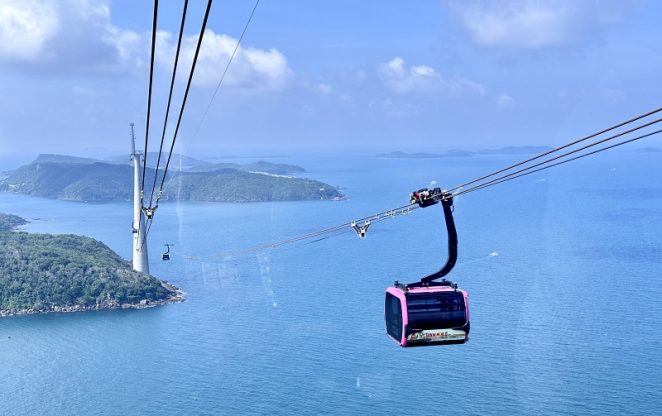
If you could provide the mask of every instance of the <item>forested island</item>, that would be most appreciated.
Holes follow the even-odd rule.
[[[16,215],[0,213],[0,232],[10,231],[19,226],[24,225],[28,222],[26,220]]]
[[[0,214],[0,316],[23,314],[127,308],[142,308],[182,301],[182,293],[174,286],[148,275],[133,271],[130,264],[104,244],[92,238],[74,235],[33,234],[14,230],[17,226],[27,223],[24,219],[13,215]]]
[[[645,147],[637,149],[637,152],[644,153],[662,153],[662,149],[654,147]]]
[[[337,188],[319,181],[287,175],[305,170],[295,165],[277,164],[261,161],[245,165],[230,163],[213,163],[203,162],[195,163],[195,159],[186,158],[187,167],[180,170],[170,169],[161,201],[251,202],[317,200],[336,200],[344,197]],[[34,161],[4,174],[0,181],[0,191],[18,193],[47,198],[87,202],[129,201],[132,197],[133,168],[126,162],[119,163],[115,160],[106,161],[62,155],[39,155]],[[146,169],[145,184],[151,184],[155,175],[155,169]]]

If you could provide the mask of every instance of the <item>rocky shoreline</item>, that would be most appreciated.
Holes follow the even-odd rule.
[[[23,315],[55,313],[65,313],[78,312],[123,309],[145,309],[175,303],[182,303],[185,299],[185,293],[173,285],[164,282],[162,285],[175,293],[166,299],[151,301],[144,299],[137,303],[120,303],[112,300],[99,302],[93,305],[50,305],[49,307],[20,309],[16,308],[0,309],[0,317],[5,317]]]
[[[134,271],[129,263],[100,241],[87,237],[68,234],[59,235],[26,233],[13,231],[17,226],[25,224],[25,220],[14,215],[0,213],[0,317],[4,316],[89,311],[115,309],[142,309],[184,301],[184,293],[174,285],[150,275]]]

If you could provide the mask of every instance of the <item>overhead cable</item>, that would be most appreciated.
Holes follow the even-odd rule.
[[[551,154],[598,136],[641,119],[662,111],[662,107],[634,117],[602,130],[573,141],[545,152],[539,154],[535,156],[493,172],[450,189],[451,192],[456,190],[478,182],[517,167]]]
[[[175,81],[180,53],[181,45],[185,23],[188,4],[188,0],[184,0],[180,26],[172,73],[167,104],[160,143],[159,150],[152,187],[150,195],[150,200],[149,207],[152,207],[153,198],[158,175],[167,126]]]
[[[419,208],[417,204],[411,204],[392,209],[375,214],[353,221],[295,236],[290,238],[269,243],[262,244],[247,248],[211,256],[209,257],[215,257],[234,256],[252,252],[275,248],[300,241],[309,239],[335,232],[351,230],[352,224],[358,224],[375,223],[387,219],[408,214]]]
[[[495,182],[460,191],[452,195],[457,196],[476,191],[482,189],[505,182],[547,169],[553,167],[573,161],[604,151],[636,141],[661,133],[662,129],[658,129],[658,130],[626,140],[589,152],[542,167],[524,172],[514,176],[501,179]]]
[[[232,63],[250,23],[257,8],[259,4],[260,0],[256,0],[256,1],[248,19],[245,24],[241,34],[229,59],[223,72],[221,77],[201,118],[195,133],[193,137],[196,137],[206,117],[217,94],[225,78],[229,68]]]
[[[164,184],[165,180],[172,156],[177,137],[186,105],[189,92],[196,66],[208,19],[213,0],[208,0],[195,51],[190,71],[177,122],[170,148],[167,160],[162,177],[159,191],[156,198],[155,207],[157,207],[163,192]],[[153,221],[153,217],[148,219],[147,231],[144,234],[143,245],[144,245]]]
[[[627,121],[559,147],[527,159],[523,161],[466,183],[476,185],[466,189],[461,185],[453,188],[454,192],[450,192],[450,196],[455,197],[534,173],[589,156],[661,133],[662,129],[657,130],[607,146],[568,158],[572,155],[599,145],[627,135],[660,122],[662,118],[657,119],[638,126],[596,141],[571,151],[556,155],[542,161],[486,182],[478,183],[483,180],[554,153],[571,146],[626,125],[661,111],[662,108],[633,118]],[[244,249],[227,252],[205,257],[207,259],[231,256],[270,249],[332,233],[336,233],[345,230],[349,231],[355,224],[366,224],[378,222],[414,211],[420,207],[416,204],[410,204],[353,221],[291,237],[283,240],[258,245]],[[190,259],[201,259],[197,257],[186,257]]]
[[[170,148],[167,160],[161,180],[159,192],[156,201],[157,206],[158,202],[162,194],[165,180],[178,134],[182,119],[184,113],[191,84],[195,71],[196,66],[208,19],[213,0],[208,0],[195,51],[191,68],[188,79],[177,122]]]
[[[638,126],[589,144],[568,152],[555,156],[543,161],[526,167],[477,185],[471,188],[452,194],[453,195],[459,195],[475,188],[481,188],[486,187],[494,183],[501,183],[505,179],[518,175],[518,178],[520,173],[528,171],[554,161],[571,155],[587,149],[623,136],[633,132],[658,123],[662,121],[662,118],[660,118]],[[566,145],[558,149],[567,147]],[[453,189],[463,189],[457,187]],[[535,160],[533,158],[529,160]],[[521,164],[517,164],[519,167]]]
[[[148,142],[150,122],[151,106],[152,93],[153,75],[155,52],[158,8],[158,0],[154,0],[153,21],[152,30],[151,45],[150,68],[148,94],[147,113],[146,120],[145,141],[143,162],[143,166],[141,190],[141,203],[142,200],[145,181],[148,147]]]

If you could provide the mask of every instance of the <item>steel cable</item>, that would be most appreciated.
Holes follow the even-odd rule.
[[[162,132],[154,178],[150,195],[150,201],[149,206],[151,209],[153,200],[155,188],[158,176],[159,169],[165,137],[171,104],[173,92],[176,76],[184,28],[188,4],[188,0],[185,0],[183,8],[177,44],[174,61],[171,79],[170,83],[169,92]]]
[[[166,176],[172,156],[172,154],[176,141],[185,109],[189,92],[196,66],[208,19],[213,0],[208,0],[196,47],[191,68],[188,79],[178,118],[167,160],[160,185],[159,193],[157,194],[156,205],[158,205],[158,202],[162,194]]]
[[[144,149],[143,166],[141,190],[141,206],[142,204],[142,200],[145,181],[146,167],[147,163],[148,143],[151,109],[152,90],[153,80],[153,74],[155,53],[156,31],[157,27],[158,5],[158,0],[154,0],[153,23],[152,28],[151,45],[150,68],[148,94],[147,113],[146,119],[145,142]]]
[[[662,129],[661,129],[626,140],[589,152],[545,166],[518,174],[518,175],[502,179],[493,183],[482,185],[458,192],[453,194],[454,197],[479,190],[518,178],[550,168],[589,156],[604,151],[626,144],[661,133]]]
[[[497,182],[499,183],[503,182],[503,179],[506,179],[554,161],[571,155],[576,153],[623,136],[646,127],[651,126],[660,122],[662,118],[660,118],[655,120],[619,133],[581,147],[571,151],[553,157],[538,163],[526,167],[510,173],[461,191],[462,192],[453,193],[453,195],[459,195],[473,189],[486,187]]]
[[[585,141],[636,121],[662,111],[662,107],[661,107],[617,124],[592,134],[542,153],[530,158],[478,178],[460,185],[454,187],[449,190],[451,192],[491,177],[517,167],[564,149],[579,143]]]
[[[646,127],[659,123],[662,119],[660,118],[586,145],[572,151],[557,155],[538,163],[467,189],[458,190],[463,186],[454,187],[451,196],[455,197],[489,187],[556,166],[570,162],[661,133],[662,129],[651,132],[585,153],[548,165],[547,164],[590,148],[610,141]],[[370,222],[375,223],[411,212],[420,207],[415,203],[368,216],[361,219],[306,233],[270,243],[266,243],[243,249],[231,251],[205,257],[186,256],[190,260],[210,259],[214,258],[232,256],[276,248],[288,244],[348,229],[354,224]],[[656,113],[662,109],[658,109],[632,119],[584,138],[556,148],[552,151],[546,152],[467,183],[472,184],[532,161],[566,148],[578,143],[638,120]]]
[[[220,79],[202,116],[199,123],[195,133],[194,132],[193,138],[197,137],[200,129],[206,117],[217,94],[225,78],[229,68],[237,52],[247,30],[250,24],[255,12],[259,4],[260,0],[256,0],[255,4],[245,24],[241,34],[229,59]]]

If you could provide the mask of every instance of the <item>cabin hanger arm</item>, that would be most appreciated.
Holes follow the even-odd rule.
[[[416,203],[421,207],[427,207],[441,202],[448,238],[448,257],[446,262],[442,268],[438,271],[422,278],[420,282],[407,285],[407,287],[418,287],[439,284],[435,281],[443,278],[452,270],[456,263],[458,254],[458,238],[453,216],[453,198],[450,193],[439,188],[435,188],[431,190],[423,189],[412,193],[411,202]],[[452,286],[453,284],[444,280],[440,284]]]

